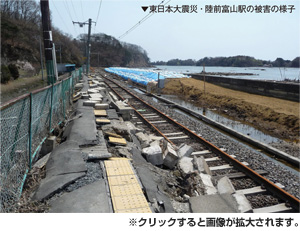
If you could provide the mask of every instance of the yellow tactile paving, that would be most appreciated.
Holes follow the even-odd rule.
[[[96,119],[96,123],[101,123],[106,124],[110,123],[110,120],[106,119]]]
[[[109,142],[122,145],[126,145],[127,143],[125,139],[123,138],[109,137]]]
[[[121,187],[118,185],[112,186],[110,187],[111,193],[112,195],[116,197],[121,196],[131,195],[138,194],[143,194],[143,193],[142,189],[141,189],[139,184],[132,184],[130,185],[124,185]]]
[[[126,196],[112,197],[112,198],[114,210],[121,210],[139,208],[143,208],[150,207],[145,199],[144,195],[124,195]]]
[[[151,213],[151,210],[141,188],[137,178],[129,161],[129,159],[125,158],[111,158],[104,162],[106,170],[113,205],[115,213]]]
[[[136,208],[132,209],[118,210],[114,212],[116,213],[152,213],[151,209],[148,207],[144,207],[146,208]]]
[[[107,116],[107,114],[106,110],[94,110],[95,117],[96,116]]]
[[[114,167],[108,168],[106,169],[107,175],[108,176],[124,175],[131,175],[133,174],[132,170],[130,166],[126,167]]]
[[[134,175],[126,175],[122,176],[112,176],[108,177],[109,186],[110,185],[120,185],[133,184],[138,183],[138,182]]]

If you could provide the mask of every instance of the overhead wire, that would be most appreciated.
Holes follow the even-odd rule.
[[[66,1],[63,1],[64,5],[67,10],[69,16],[72,22],[74,21],[71,14],[70,10],[68,6],[68,1],[64,2]],[[76,27],[75,27],[73,23],[73,28],[76,34],[78,34]]]
[[[82,19],[83,23],[84,21],[84,16],[83,11],[82,0],[80,0],[81,7]],[[83,25],[84,33],[86,33],[85,27]]]
[[[78,22],[79,20],[78,21],[79,18],[76,12],[73,2],[73,0],[70,0],[71,2],[72,7],[76,18],[77,20]],[[84,28],[83,27],[83,29],[84,29]],[[85,31],[84,30],[84,32],[85,32]]]
[[[97,15],[96,22],[94,29],[94,33],[95,33],[96,27],[100,13],[101,8],[102,4],[102,0],[100,0],[100,2]]]
[[[149,12],[148,15],[147,15],[144,17],[137,23],[124,33],[120,36],[119,35],[118,39],[122,39],[123,38],[127,35],[132,31],[142,24],[142,23],[148,19],[152,16],[154,15],[154,11],[153,13]],[[164,0],[158,5],[162,5],[165,1],[166,0]],[[170,2],[172,0],[170,0],[164,4],[164,6]]]
[[[68,26],[66,25],[64,20],[60,14],[54,2],[56,1],[52,1],[53,5],[57,12],[63,23],[70,34],[71,34],[71,33]]]

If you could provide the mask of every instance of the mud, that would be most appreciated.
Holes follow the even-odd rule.
[[[299,107],[300,103],[275,98],[257,95],[223,88],[209,83],[205,83],[205,92],[204,89],[204,82],[196,79],[188,78],[190,79],[168,79],[163,90],[163,94],[169,94],[176,95],[191,102],[197,106],[218,110],[219,113],[231,118],[248,124],[268,134],[289,141],[299,143]]]

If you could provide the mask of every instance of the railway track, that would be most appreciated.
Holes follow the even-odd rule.
[[[263,170],[254,170],[248,167],[248,163],[238,161],[234,155],[230,155],[223,149],[217,147],[202,137],[162,112],[157,109],[140,98],[131,90],[121,85],[117,78],[113,79],[102,76],[106,81],[106,83],[115,94],[121,99],[127,101],[130,106],[134,109],[135,114],[132,118],[132,122],[136,125],[152,131],[159,135],[164,137],[168,142],[177,146],[184,143],[192,147],[194,151],[192,154],[193,158],[204,160],[208,168],[206,172],[216,179],[226,176],[230,179],[232,185],[236,192],[243,194],[250,203],[254,213],[265,212],[299,212],[300,201],[295,197],[284,190],[284,186],[279,184],[275,184],[264,177],[268,173]],[[165,106],[171,106],[166,104]]]

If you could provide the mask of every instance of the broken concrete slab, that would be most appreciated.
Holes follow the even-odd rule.
[[[107,115],[108,118],[112,120],[114,119],[115,120],[119,120],[119,117],[115,109],[106,109]]]
[[[194,172],[195,170],[193,164],[193,158],[187,157],[185,156],[181,158],[180,159],[178,163],[178,166],[181,171],[185,174],[190,174]]]
[[[228,200],[226,200],[218,194],[213,194],[215,195],[203,195],[195,197],[190,197],[189,202],[192,213],[233,213],[237,212],[234,207],[235,202],[234,198],[230,195],[224,195],[222,196],[227,197]]]
[[[178,161],[178,156],[175,150],[169,142],[167,145],[167,147],[163,155],[163,165],[171,169],[173,169],[177,163]]]
[[[96,103],[97,104],[101,103],[101,100],[87,100],[83,102],[83,106],[85,106],[94,107]]]
[[[192,155],[193,157],[193,161],[195,168],[196,169],[200,172],[202,173],[206,173],[207,174],[212,175],[212,174],[208,165],[207,164],[207,163],[203,157],[201,155],[200,157]]]
[[[179,157],[180,158],[185,156],[187,157],[191,155],[193,151],[194,151],[192,147],[186,144],[181,144],[178,149],[177,153]]]
[[[109,213],[113,211],[110,205],[108,196],[107,195],[105,181],[103,180],[99,180],[69,193],[66,193],[60,197],[56,199],[50,203],[50,213]]]
[[[98,110],[105,110],[109,108],[109,105],[107,104],[95,104],[95,109]]]
[[[63,139],[72,140],[76,141],[77,142],[79,146],[83,146],[94,145],[98,144],[97,132],[94,113],[92,108],[81,108],[77,110],[77,114],[83,113],[83,116],[69,123],[63,134]]]
[[[155,200],[163,204],[164,212],[166,213],[170,213],[174,212],[170,199],[164,194],[160,184],[161,184],[161,179],[159,176],[153,175],[153,174],[149,168],[145,167],[145,166],[149,165],[153,167],[149,162],[148,164],[141,154],[141,151],[133,147],[131,151],[133,159],[133,163],[140,179],[147,198],[151,204],[155,203]]]
[[[46,177],[50,177],[53,176],[66,174],[71,173],[86,172],[87,170],[86,165],[81,155],[81,151],[71,151],[67,150],[63,152],[55,152],[55,150],[54,150],[51,155],[46,165]]]
[[[165,138],[161,136],[157,136],[150,134],[149,137],[152,141],[154,141],[158,140],[159,141],[164,139]]]
[[[136,133],[135,135],[138,139],[140,141],[142,149],[143,148],[145,148],[149,146],[151,141],[150,137],[144,133],[140,132]]]
[[[222,177],[219,181],[218,179],[217,187],[219,194],[225,194],[223,193],[231,194],[235,192],[235,190],[231,182],[228,177],[224,176],[226,177]]]
[[[109,143],[111,143],[117,145],[126,145],[127,143],[125,139],[123,138],[118,138],[109,136]]]
[[[207,195],[217,194],[217,190],[214,186],[211,180],[211,176],[207,174],[199,173],[201,174],[199,174],[205,189]]]
[[[252,207],[249,201],[244,194],[239,193],[236,193],[232,194],[232,195],[236,201],[237,205],[238,212],[243,213],[248,213],[253,211],[252,208]]]
[[[65,187],[74,182],[78,179],[86,175],[86,173],[85,172],[82,172],[78,173],[73,173],[62,175],[53,176],[44,178],[41,182],[34,196],[33,195],[33,200],[41,201],[47,199],[53,195],[57,192],[58,192]]]
[[[148,162],[152,163],[154,165],[158,166],[163,164],[163,160],[161,147],[157,144],[155,144],[147,148],[143,148],[142,153],[146,158]]]
[[[51,154],[52,153],[49,153],[43,157],[36,162],[32,167],[33,169],[36,168],[40,169],[44,167],[46,164]]]

